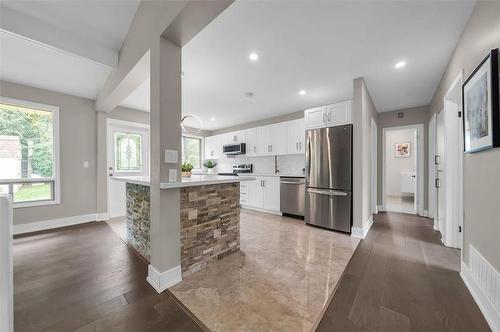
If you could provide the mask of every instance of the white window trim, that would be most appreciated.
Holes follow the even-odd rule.
[[[13,208],[20,208],[40,206],[49,205],[60,204],[60,143],[59,116],[59,107],[56,106],[38,103],[22,100],[10,98],[0,96],[0,103],[10,104],[30,108],[52,112],[53,114],[53,149],[54,161],[53,170],[54,176],[50,178],[46,178],[42,179],[38,178],[34,179],[2,179],[1,183],[40,182],[40,180],[54,181],[53,191],[54,190],[54,200],[47,200],[13,203]]]
[[[196,135],[184,133],[182,133],[181,136],[181,160],[182,158],[182,147],[183,149],[182,137],[184,137],[200,139],[201,144],[200,149],[200,168],[193,168],[192,172],[193,171],[198,172],[203,172],[204,154],[205,146],[204,148],[205,142],[205,137],[203,136]]]

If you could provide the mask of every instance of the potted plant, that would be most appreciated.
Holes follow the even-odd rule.
[[[214,169],[217,165],[217,162],[212,160],[206,160],[203,164],[203,166],[207,168],[207,173],[210,174],[214,173]]]
[[[189,163],[185,162],[181,164],[182,177],[191,177],[192,173],[191,170],[193,169],[193,165]]]

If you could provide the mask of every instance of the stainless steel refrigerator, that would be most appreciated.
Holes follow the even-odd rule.
[[[306,190],[305,223],[343,232],[351,233],[352,217],[352,124],[306,131]]]

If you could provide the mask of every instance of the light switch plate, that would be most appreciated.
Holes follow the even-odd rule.
[[[178,152],[177,150],[173,150],[165,149],[165,163],[178,163]]]
[[[169,182],[176,182],[177,180],[177,169],[169,169]]]
[[[84,161],[83,163],[83,167],[85,168],[89,168],[89,162],[88,161]]]

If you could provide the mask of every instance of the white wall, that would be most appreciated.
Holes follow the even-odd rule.
[[[253,173],[274,173],[274,156],[249,157],[241,156],[236,156],[234,157],[223,157],[217,160],[218,164],[214,172],[232,172],[232,165],[239,163],[249,163],[253,164]],[[302,170],[305,166],[305,159],[304,155],[295,154],[297,155],[284,155],[278,156],[278,168],[281,174],[295,174],[299,175],[302,174]]]
[[[401,173],[406,172],[415,171],[415,154],[416,150],[415,133],[415,129],[401,129],[399,130],[394,130],[386,131],[386,140],[385,144],[386,158],[385,164],[386,172],[386,195],[401,196]],[[410,150],[411,156],[403,158],[401,157],[396,157],[395,152],[395,145],[398,143],[404,143],[406,142],[410,142]]]

